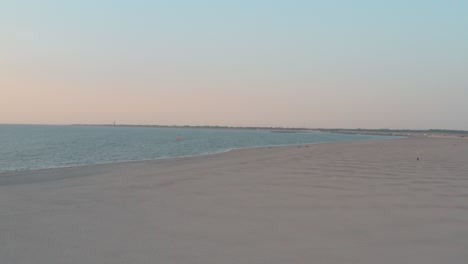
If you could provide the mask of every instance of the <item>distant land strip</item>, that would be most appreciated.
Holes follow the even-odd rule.
[[[72,126],[93,126],[116,127],[134,127],[157,128],[178,128],[201,129],[233,129],[256,130],[266,130],[279,133],[294,133],[317,132],[337,133],[344,134],[355,134],[378,135],[407,136],[422,136],[420,135],[429,136],[433,135],[438,136],[451,136],[468,137],[468,131],[464,130],[436,129],[417,130],[411,129],[369,129],[357,128],[353,129],[339,128],[308,128],[274,127],[249,127],[227,126],[214,126],[206,125],[202,126],[182,125],[140,125],[118,124],[72,124]]]

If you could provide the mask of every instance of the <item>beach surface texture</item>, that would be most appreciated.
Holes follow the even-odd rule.
[[[273,263],[283,264],[306,263],[433,264],[468,263],[468,140],[453,138],[447,139],[415,137],[401,139],[322,144],[237,150],[214,155],[66,168],[4,174],[0,175],[0,264],[81,264],[85,263],[132,264],[149,263],[234,264]]]

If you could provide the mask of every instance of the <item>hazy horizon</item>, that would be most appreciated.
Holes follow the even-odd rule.
[[[313,1],[130,1],[81,1],[31,0],[2,2],[0,8],[0,124],[107,124],[112,123],[136,125],[190,125],[280,127],[400,129],[443,129],[468,130],[468,123],[463,116],[468,116],[468,73],[468,30],[467,1],[355,1],[351,2]]]

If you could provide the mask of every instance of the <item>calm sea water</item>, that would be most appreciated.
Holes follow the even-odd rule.
[[[382,139],[391,137],[363,135],[353,135],[322,133],[273,133],[261,130],[230,130],[208,129],[156,128],[132,127],[67,126],[11,125],[0,125],[0,173],[19,171],[117,162],[126,161],[143,160],[217,153],[239,148],[282,145],[362,140]],[[178,134],[179,140],[175,139]]]

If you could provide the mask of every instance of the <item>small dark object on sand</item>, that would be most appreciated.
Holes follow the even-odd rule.
[[[419,161],[419,157],[417,157],[418,162]]]

